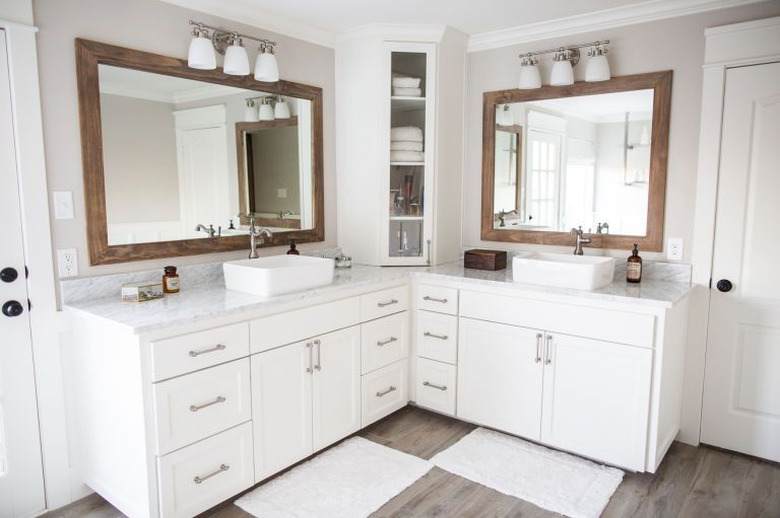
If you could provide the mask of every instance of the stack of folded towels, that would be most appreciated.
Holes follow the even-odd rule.
[[[422,97],[422,91],[420,87],[421,79],[417,78],[394,74],[392,78],[392,96],[415,97]]]
[[[390,162],[424,162],[423,133],[420,128],[412,126],[405,126],[391,128],[390,157]]]

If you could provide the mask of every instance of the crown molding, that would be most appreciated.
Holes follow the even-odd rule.
[[[340,42],[369,37],[376,37],[398,41],[437,42],[441,41],[448,27],[441,24],[368,24],[339,32],[336,36],[336,43]]]
[[[246,0],[233,0],[229,2],[218,0],[161,0],[167,3],[227,19],[239,23],[267,30],[275,33],[329,48],[335,47],[336,33],[328,30],[303,23],[266,11],[259,10]]]
[[[512,28],[471,35],[467,51],[474,52],[583,33],[648,22],[755,3],[764,0],[651,0],[642,3],[598,11],[591,13],[518,26]]]

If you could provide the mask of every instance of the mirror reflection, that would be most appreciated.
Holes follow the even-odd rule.
[[[644,237],[647,227],[653,103],[653,89],[620,92],[496,105],[493,228],[497,230],[524,230],[566,232],[575,226],[595,232]]]
[[[247,233],[246,226],[237,213],[251,211],[260,213],[260,224],[275,232],[313,228],[313,182],[311,101],[170,76],[98,64],[108,245],[116,245],[226,236]]]

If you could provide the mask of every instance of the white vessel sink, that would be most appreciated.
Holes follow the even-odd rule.
[[[513,278],[514,282],[586,290],[592,290],[601,288],[613,282],[615,258],[599,256],[585,256],[529,252],[514,256],[512,264]]]
[[[272,296],[304,290],[330,284],[333,280],[334,268],[334,261],[330,259],[304,256],[288,255],[282,255],[253,259],[249,259],[227,262],[223,264],[225,283],[227,289],[262,296]]]

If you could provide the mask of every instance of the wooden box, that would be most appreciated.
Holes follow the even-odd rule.
[[[464,257],[464,264],[465,268],[496,271],[497,270],[505,269],[507,265],[507,252],[494,250],[473,249],[465,252]]]

